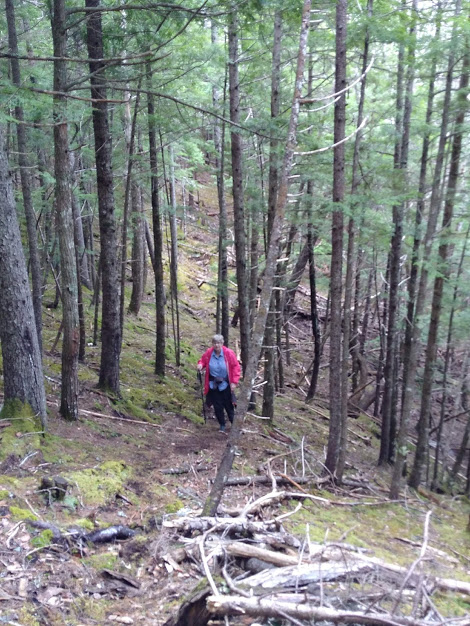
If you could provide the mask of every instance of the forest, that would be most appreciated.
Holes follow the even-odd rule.
[[[470,51],[470,3],[466,0],[177,0],[170,2],[139,0],[6,0],[0,19],[0,511],[5,590],[0,589],[0,619],[11,625],[137,623],[165,626],[268,624],[470,624],[470,467],[469,212],[466,202]],[[219,433],[195,366],[215,334],[221,334],[242,365],[234,422]]]

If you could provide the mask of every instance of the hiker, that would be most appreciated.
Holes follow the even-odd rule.
[[[208,405],[213,405],[215,414],[220,426],[219,431],[225,433],[225,411],[231,424],[233,423],[234,415],[234,405],[232,395],[240,378],[240,365],[234,352],[230,349],[224,346],[224,337],[218,333],[212,337],[212,347],[205,351],[198,362],[197,366],[198,372],[205,368],[205,374],[204,393],[206,396],[206,401]]]

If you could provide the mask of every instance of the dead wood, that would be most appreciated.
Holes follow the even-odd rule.
[[[217,615],[246,614],[255,617],[277,617],[281,612],[287,616],[305,620],[328,621],[333,623],[360,624],[378,626],[424,626],[430,623],[406,617],[392,617],[378,613],[366,613],[336,610],[324,607],[318,607],[306,600],[305,595],[298,594],[296,602],[286,602],[276,596],[272,596],[260,598],[254,597],[248,598],[237,596],[212,595],[207,598],[207,607],[210,612]]]
[[[197,472],[205,471],[209,471],[213,469],[213,466],[201,465],[196,466],[192,465],[184,465],[180,467],[171,468],[167,468],[159,471],[165,475],[178,475],[192,472],[193,470]]]
[[[268,476],[241,476],[237,477],[229,477],[226,483],[227,486],[236,486],[257,484],[258,485],[272,485],[272,479]],[[309,484],[316,485],[321,484],[318,480],[312,477],[293,476],[281,475],[274,472],[274,476],[277,484],[291,484],[295,483],[300,484]]]

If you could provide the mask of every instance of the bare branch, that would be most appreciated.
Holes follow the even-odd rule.
[[[361,125],[354,130],[350,135],[339,141],[334,144],[316,150],[303,152],[296,152],[293,154],[304,156],[315,154],[327,151],[336,147],[343,143],[347,142],[353,137],[365,126],[368,121],[368,116],[363,121]]]

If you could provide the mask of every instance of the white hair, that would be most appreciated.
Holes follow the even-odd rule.
[[[212,338],[212,342],[217,342],[217,343],[221,342],[224,343],[224,339],[223,335],[219,334],[215,334]]]

